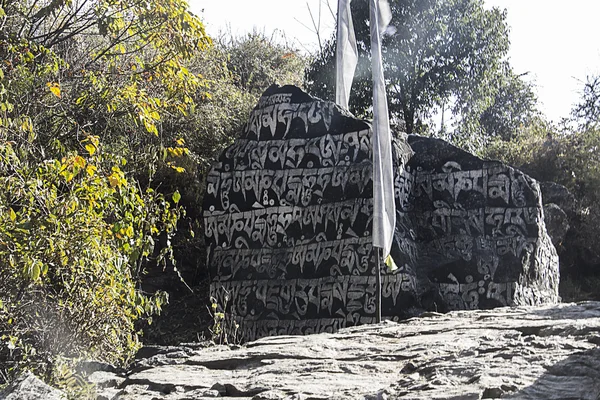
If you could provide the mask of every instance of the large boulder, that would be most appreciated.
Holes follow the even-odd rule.
[[[224,151],[208,176],[204,207],[204,218],[212,296],[216,304],[240,329],[239,335],[247,340],[278,334],[303,334],[337,330],[343,327],[375,322],[376,318],[376,266],[372,244],[372,131],[368,122],[357,119],[333,103],[314,98],[292,86],[272,86],[260,99],[240,137]],[[558,259],[545,229],[539,187],[535,181],[517,170],[497,162],[484,161],[440,140],[396,133],[393,145],[397,222],[392,256],[399,267],[395,272],[382,271],[382,313],[387,319],[407,318],[428,309],[442,311],[513,305],[550,303],[558,301]]]
[[[485,308],[510,305],[530,305],[558,302],[558,257],[545,228],[543,207],[538,183],[520,171],[496,161],[485,161],[442,140],[410,135],[407,140],[414,153],[403,170],[396,176],[397,214],[396,248],[391,252],[395,260],[415,274],[417,280],[416,291],[423,307],[436,311]]]

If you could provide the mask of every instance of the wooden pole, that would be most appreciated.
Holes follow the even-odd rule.
[[[381,258],[382,260],[381,251],[383,250],[376,246],[376,322],[379,323],[382,321],[381,302]]]

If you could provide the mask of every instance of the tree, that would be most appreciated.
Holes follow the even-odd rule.
[[[589,129],[600,128],[600,76],[588,76],[583,88],[580,101],[574,106],[571,115],[580,128],[585,130]]]
[[[211,45],[200,20],[188,12],[185,0],[34,0],[0,1],[0,181],[5,189],[0,196],[0,385],[26,367],[50,379],[60,358],[89,357],[114,363],[126,363],[140,346],[136,321],[148,321],[165,303],[165,293],[147,294],[140,289],[141,274],[146,264],[164,261],[172,250],[169,245],[182,212],[179,192],[159,193],[149,184],[159,163],[175,171],[181,169],[177,161],[189,152],[173,131],[165,131],[166,122],[185,118],[194,108],[194,96],[206,96],[206,83],[184,66],[193,55]],[[158,235],[166,239],[163,247],[158,244]]]
[[[400,0],[390,2],[393,17],[391,23],[398,32],[383,39],[384,71],[387,83],[390,116],[404,120],[407,133],[418,132],[437,107],[448,103],[455,114],[466,114],[474,109],[483,109],[495,94],[494,88],[489,84],[508,50],[509,44],[505,13],[497,9],[485,10],[482,0]],[[367,115],[371,103],[369,14],[367,2],[351,2],[359,53],[359,59],[350,101],[350,109],[357,115]],[[332,99],[334,90],[335,37],[324,46],[323,52],[318,55],[307,70],[306,80],[309,91],[323,98]]]
[[[301,86],[303,82],[303,72],[306,65],[306,59],[295,49],[285,42],[280,42],[274,36],[268,37],[263,33],[256,31],[240,37],[221,37],[218,45],[229,53],[228,67],[236,78],[236,83],[241,89],[259,97],[273,83],[281,84],[291,84]]]
[[[492,85],[497,89],[491,105],[484,110],[479,116],[479,124],[484,135],[488,138],[492,138],[497,137],[507,141],[515,137],[520,128],[531,124],[533,120],[539,113],[537,110],[537,98],[532,84],[524,79],[525,74],[517,75],[507,62],[503,64],[499,72],[492,80]]]

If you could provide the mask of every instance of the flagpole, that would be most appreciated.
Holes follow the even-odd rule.
[[[382,296],[381,291],[382,293],[381,286],[381,259],[382,261],[381,252],[381,248],[375,246],[376,252],[376,310],[376,322],[379,323],[382,321],[382,312],[381,308]]]
[[[381,274],[381,263],[382,259],[389,256],[393,239],[395,226],[395,208],[391,136],[382,56],[381,41],[382,35],[391,20],[391,11],[387,0],[369,0],[373,95],[373,241],[373,245],[376,249],[376,302],[376,321],[381,323],[381,305],[382,301]]]

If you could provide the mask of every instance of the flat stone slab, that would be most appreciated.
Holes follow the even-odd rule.
[[[600,302],[586,302],[535,307],[500,308],[491,310],[457,311],[446,314],[431,313],[399,323],[387,322],[344,329],[334,334],[268,337],[233,348],[222,346],[204,348],[183,346],[148,352],[151,356],[138,360],[123,382],[105,398],[124,399],[166,399],[173,400],[233,397],[240,399],[384,399],[388,398],[413,399],[582,399],[597,400],[600,396]]]

